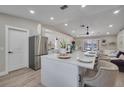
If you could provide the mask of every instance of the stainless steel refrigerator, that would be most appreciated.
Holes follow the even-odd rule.
[[[47,55],[48,53],[47,49],[48,50],[47,46],[48,42],[48,38],[40,35],[35,36],[29,37],[29,67],[35,70],[37,70],[41,68],[41,56],[43,55]]]

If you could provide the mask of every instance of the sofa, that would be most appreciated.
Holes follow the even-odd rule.
[[[103,60],[114,63],[116,65],[119,67],[119,71],[122,72],[124,72],[124,52],[123,51],[111,50],[104,50],[100,53],[99,60]]]
[[[118,59],[112,60],[110,61],[115,64],[119,67],[119,71],[122,72],[124,72],[124,52],[120,51],[119,51],[116,57]]]

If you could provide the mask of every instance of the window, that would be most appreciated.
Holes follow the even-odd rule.
[[[84,40],[84,49],[85,51],[89,51],[98,50],[100,48],[98,47],[99,43],[98,45],[99,41],[97,40],[89,39],[85,39],[87,40]]]

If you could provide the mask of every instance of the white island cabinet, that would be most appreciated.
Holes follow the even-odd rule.
[[[51,87],[78,87],[79,85],[79,67],[85,68],[92,69],[94,68],[95,58],[96,57],[88,57],[83,55],[83,52],[76,52],[72,54],[71,53],[71,58],[69,59],[59,59],[57,56],[57,54],[53,54],[47,55],[41,57],[41,82],[44,86]],[[77,58],[85,59],[89,59],[93,61],[90,63],[81,62],[77,61]]]

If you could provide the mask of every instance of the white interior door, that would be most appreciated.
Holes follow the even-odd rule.
[[[16,29],[8,29],[8,71],[11,71],[19,69],[24,67],[28,67],[28,41],[27,32],[23,31],[20,31]]]

